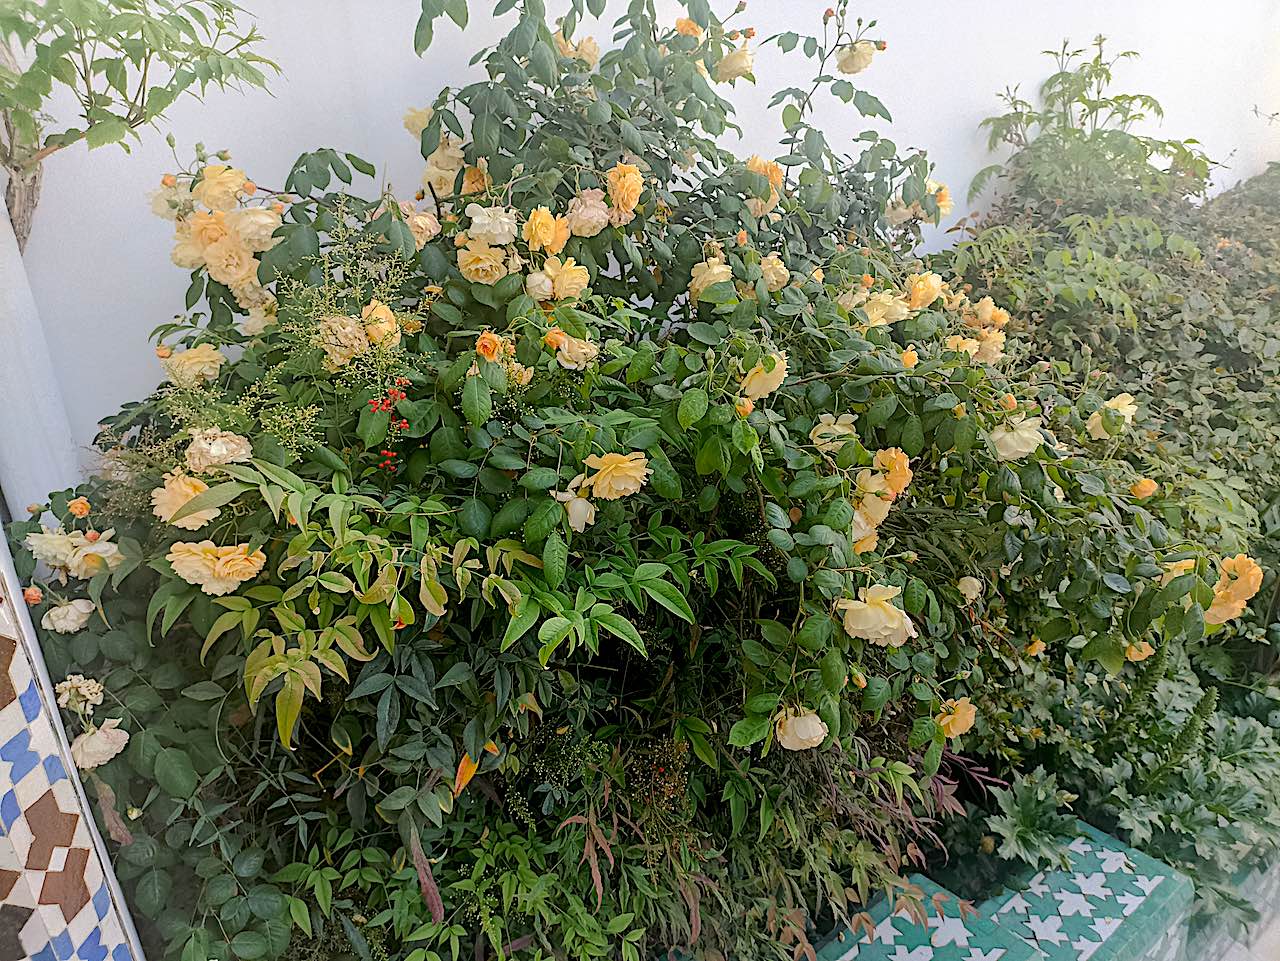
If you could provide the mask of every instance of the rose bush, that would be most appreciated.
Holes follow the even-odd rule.
[[[1005,360],[1007,311],[901,256],[888,233],[893,209],[935,215],[950,199],[924,163],[867,134],[858,157],[840,155],[811,119],[820,87],[869,115],[885,108],[843,77],[873,67],[869,29],[838,7],[811,38],[788,32],[765,41],[815,61],[814,89],[781,91],[782,156],[736,158],[715,144],[733,116],[713,84],[752,77],[755,33],[695,1],[674,25],[633,4],[608,51],[574,34],[581,3],[552,30],[537,2],[521,5],[514,29],[479,57],[487,76],[405,116],[427,162],[420,197],[360,197],[352,181],[374,170],[359,157],[325,148],[302,156],[277,192],[208,157],[165,179],[162,213],[176,218],[174,262],[193,272],[185,315],[155,332],[169,384],[103,422],[104,470],[10,528],[20,571],[44,579],[38,600],[51,669],[101,681],[103,704],[71,708],[121,875],[154,955],[187,959],[354,955],[437,961],[447,955],[636,959],[683,948],[709,959],[799,956],[822,925],[852,919],[879,890],[912,899],[902,878],[954,798],[969,739],[1011,721],[982,711],[990,692],[1039,657],[1125,674],[1128,662],[1204,630],[1209,560],[1130,491],[1139,475],[1125,459],[1084,442],[1056,387]],[[426,4],[415,40],[430,42],[435,8]]]

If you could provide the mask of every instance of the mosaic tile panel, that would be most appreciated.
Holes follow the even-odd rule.
[[[1040,956],[1031,946],[983,918],[975,910],[963,911],[956,897],[923,876],[913,875],[907,879],[922,890],[927,917],[923,927],[904,909],[891,914],[893,906],[883,898],[869,912],[875,924],[874,932],[844,930],[833,937],[818,950],[818,961],[1034,961]]]
[[[103,847],[72,763],[49,682],[34,644],[34,634],[25,610],[14,607],[18,592],[6,546],[0,540],[0,961],[144,961],[126,913],[106,861]]]
[[[1080,821],[1080,834],[1069,846],[1072,862],[1069,870],[1036,873],[1023,891],[1005,891],[981,905],[981,917],[994,921],[1003,931],[1018,935],[1032,945],[1048,961],[1178,961],[1185,956],[1186,921],[1192,905],[1192,883],[1176,871]]]

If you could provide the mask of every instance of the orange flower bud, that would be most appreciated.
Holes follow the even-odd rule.
[[[748,240],[748,236],[745,229],[740,229],[736,235],[736,241],[739,246],[745,246]]]
[[[754,403],[752,399],[747,397],[739,397],[735,405],[735,409],[739,416],[744,418],[750,415],[754,409]]]
[[[43,599],[43,591],[37,586],[32,585],[27,587],[23,591],[23,597],[26,603],[30,606],[35,606],[41,603]]]
[[[1012,411],[1016,409],[1018,405],[1017,399],[1012,394],[1006,393],[1000,399],[1001,406],[1007,411]]]
[[[90,543],[95,543],[99,540],[101,536],[100,532],[93,530],[91,530],[85,533],[85,539]]]
[[[255,194],[257,190],[256,184],[253,181],[247,180],[242,184],[242,191],[247,195],[251,196]]]
[[[91,512],[91,505],[87,498],[82,496],[76,498],[69,502],[67,506],[70,513],[77,518],[84,518]]]
[[[161,183],[163,187],[170,188],[175,186],[177,182],[176,177],[172,174],[165,174],[161,179]]]
[[[169,346],[161,344],[155,348],[155,355],[162,360],[167,359],[172,356],[173,351]]]
[[[865,288],[871,288],[874,284],[874,278],[869,273],[865,273],[861,276],[860,281],[861,285]]]

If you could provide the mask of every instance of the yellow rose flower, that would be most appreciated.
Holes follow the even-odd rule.
[[[469,167],[465,170],[461,187],[461,194],[468,195],[483,192],[491,186],[492,180],[487,170],[487,162],[486,158],[480,158],[476,166]]]
[[[219,516],[220,510],[216,507],[198,511],[174,521],[170,520],[174,514],[196,496],[209,490],[206,483],[179,470],[164,475],[162,486],[151,491],[151,499],[153,506],[153,514],[162,521],[186,530],[197,530]]]
[[[597,471],[584,482],[583,487],[589,487],[596,497],[605,500],[613,500],[636,493],[643,486],[651,472],[647,465],[647,457],[641,452],[634,452],[630,454],[608,453],[604,455],[591,455],[586,458],[585,465]]]
[[[74,517],[81,518],[87,517],[91,511],[91,505],[89,501],[86,497],[80,496],[68,502],[67,509]]]
[[[221,164],[214,164],[205,167],[201,173],[200,181],[193,186],[192,194],[197,201],[214,210],[231,210],[236,206],[239,196],[243,193],[247,179],[243,170]]]
[[[785,176],[782,167],[777,163],[763,158],[757,155],[753,155],[748,158],[745,165],[747,170],[765,177],[774,190],[780,190]]]
[[[957,588],[965,600],[967,604],[972,604],[980,597],[983,591],[983,584],[979,579],[970,575],[964,575],[957,582]]]
[[[618,163],[607,174],[608,193],[612,206],[626,213],[633,211],[637,205],[643,189],[643,177],[638,167],[627,163]]]
[[[191,389],[216,380],[226,357],[216,348],[210,344],[204,343],[169,356],[162,364],[170,382],[179,387]]]
[[[595,506],[583,493],[579,493],[579,488],[583,485],[585,474],[577,474],[564,492],[554,492],[553,495],[556,500],[564,504],[571,529],[577,532],[583,532],[595,522],[596,512]]]
[[[401,337],[400,327],[392,308],[374,298],[362,309],[361,320],[369,343],[375,346],[395,347],[399,344]]]
[[[556,219],[545,205],[534,209],[529,215],[523,228],[522,234],[532,252],[554,245],[556,237]]]
[[[1243,553],[1219,561],[1220,577],[1214,588],[1214,597],[1211,605],[1204,615],[1205,624],[1222,624],[1239,616],[1244,612],[1248,602],[1260,589],[1263,578],[1262,568],[1251,558]]]
[[[1196,560],[1193,558],[1186,559],[1170,562],[1165,562],[1162,566],[1166,569],[1161,579],[1161,586],[1166,586],[1175,578],[1181,574],[1193,571],[1196,565]]]
[[[988,436],[999,460],[1004,461],[1021,459],[1035,452],[1044,443],[1041,431],[1041,419],[1037,417],[1028,418],[1020,415],[1010,419],[1007,423],[992,430]]]
[[[317,325],[316,335],[316,344],[324,351],[323,367],[332,374],[345,366],[356,356],[369,349],[369,339],[360,321],[353,317],[342,315],[333,315],[321,319]]]
[[[859,599],[841,598],[836,601],[836,608],[844,611],[843,624],[846,633],[853,637],[865,639],[878,646],[900,647],[909,639],[918,636],[915,627],[904,611],[889,602],[901,593],[901,588],[882,585],[859,588]]]
[[[1132,423],[1137,411],[1137,405],[1132,395],[1126,392],[1118,395],[1104,402],[1103,408],[1116,411],[1123,419],[1123,426],[1127,426]],[[1101,409],[1091,415],[1086,424],[1086,429],[1092,439],[1099,440],[1106,440],[1111,436],[1104,425]]]
[[[777,254],[772,253],[762,259],[760,266],[767,287],[770,292],[777,292],[787,285],[790,279],[790,272]]]
[[[910,459],[900,448],[889,448],[880,450],[874,455],[873,466],[884,473],[888,491],[895,497],[905,492],[913,477],[913,473],[909,465]]]
[[[483,241],[471,240],[458,253],[458,267],[464,278],[470,282],[493,285],[508,274],[505,249],[492,247]]]
[[[884,291],[869,296],[862,303],[862,309],[867,318],[867,327],[876,327],[893,323],[906,319],[911,315],[907,302],[890,292]]]
[[[901,361],[905,369],[912,369],[919,363],[919,355],[914,346],[910,346],[901,353]]]
[[[1159,486],[1154,480],[1144,476],[1145,477],[1141,477],[1130,486],[1129,491],[1135,498],[1142,499],[1148,498],[1155,494]]]
[[[595,360],[599,352],[599,347],[589,340],[572,337],[557,327],[552,327],[543,338],[545,343],[556,351],[556,360],[564,368],[574,370],[583,370]]]
[[[692,301],[697,302],[708,288],[717,283],[728,281],[732,279],[732,268],[719,257],[714,257],[694,265],[691,270],[691,277],[688,287]]]
[[[836,65],[840,72],[851,75],[857,74],[869,67],[874,57],[876,48],[874,42],[867,40],[861,40],[840,47],[837,52]]]
[[[543,273],[551,280],[555,299],[571,299],[579,297],[589,284],[590,276],[588,269],[584,266],[576,264],[573,258],[568,258],[561,262],[557,257],[548,257],[544,264]]]
[[[919,310],[930,305],[942,294],[943,286],[943,279],[934,272],[930,271],[923,274],[909,276],[907,280],[907,306],[912,310]]]
[[[949,738],[959,737],[966,733],[973,727],[977,715],[976,708],[970,701],[968,697],[962,697],[958,699],[948,699],[943,702],[941,712],[935,719],[945,736]]]
[[[504,339],[492,331],[485,330],[477,339],[474,349],[476,354],[490,362],[495,362],[504,352]]]
[[[1045,643],[1038,638],[1034,638],[1024,649],[1024,653],[1030,657],[1034,657],[1038,656],[1044,652],[1046,648]]]
[[[792,751],[806,750],[818,747],[826,740],[829,730],[827,726],[816,713],[808,709],[788,709],[777,719],[775,731],[778,743],[782,748]]]
[[[196,211],[183,222],[188,229],[190,242],[201,251],[201,256],[206,248],[228,236],[232,231],[225,212],[218,210],[212,211]]]
[[[210,540],[198,542],[177,542],[172,545],[167,557],[175,573],[186,582],[200,587],[203,593],[216,596],[223,595],[235,590],[240,584],[257,576],[265,565],[266,557],[260,549],[249,553],[248,544],[220,547]]]
[[[754,56],[745,40],[741,47],[733,51],[716,63],[715,78],[717,82],[732,82],[740,78],[750,76],[754,65]]]
[[[430,124],[434,114],[433,108],[429,106],[421,108],[411,108],[403,115],[403,125],[407,132],[416,139],[420,139],[422,133]]]
[[[190,433],[193,439],[185,452],[185,459],[188,469],[198,473],[207,473],[211,468],[229,463],[243,463],[252,459],[252,449],[250,441],[246,438],[231,432],[220,430],[217,426],[205,429],[191,428]]]
[[[215,281],[231,288],[237,288],[256,283],[259,262],[238,236],[229,234],[220,240],[206,247],[203,254],[209,275]]]
[[[954,210],[954,202],[946,185],[932,180],[926,180],[926,191],[934,197],[940,216],[947,216]]]
[[[677,34],[697,39],[701,37],[704,29],[695,21],[689,18],[682,17],[675,20],[675,30]]]
[[[809,440],[821,451],[828,453],[838,452],[846,442],[857,437],[854,414],[848,413],[837,416],[824,412],[809,433]]]
[[[109,530],[101,532],[92,531],[88,532],[72,531],[70,535],[72,551],[67,561],[67,569],[72,576],[87,580],[102,572],[116,569],[125,560],[118,545],[110,541],[115,530]]]
[[[788,371],[786,353],[775,353],[758,363],[746,373],[740,386],[740,394],[754,401],[763,398],[778,388],[786,378]],[[772,368],[765,366],[768,360],[772,360]]]

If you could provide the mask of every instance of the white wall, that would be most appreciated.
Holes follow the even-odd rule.
[[[959,216],[971,175],[990,161],[976,124],[997,109],[996,92],[1018,81],[1028,93],[1047,75],[1051,62],[1039,52],[1068,38],[1083,46],[1101,31],[1116,49],[1139,49],[1143,58],[1120,68],[1118,88],[1152,93],[1163,102],[1167,117],[1157,130],[1166,137],[1198,137],[1211,156],[1228,165],[1216,177],[1225,186],[1261,170],[1269,159],[1280,159],[1280,124],[1269,125],[1251,113],[1255,103],[1266,112],[1280,111],[1280,4],[1265,0],[1073,0],[1069,3],[1034,0],[863,0],[855,6],[890,46],[858,80],[891,109],[893,125],[878,124],[902,147],[925,148],[957,198]],[[422,162],[400,119],[405,107],[429,102],[443,82],[458,85],[474,74],[466,65],[472,51],[507,28],[483,16],[492,0],[471,0],[473,26],[462,41],[450,23],[442,26],[425,60],[415,57],[410,43],[419,0],[248,0],[283,72],[268,93],[211,93],[206,103],[184,98],[171,110],[169,125],[186,157],[195,141],[232,151],[234,160],[259,184],[280,187],[292,160],[306,148],[332,146],[365,156],[405,195],[417,188]],[[171,229],[148,212],[146,194],[174,163],[161,135],[151,131],[129,156],[114,148],[69,150],[47,163],[45,194],[25,257],[77,443],[89,444],[99,416],[145,393],[161,379],[145,337],[182,308],[187,275],[168,263]],[[805,81],[809,62],[795,53],[783,60],[775,47],[757,57],[758,88],[738,86],[732,94],[745,130],[741,151],[774,155],[779,120],[763,111],[773,90]],[[817,32],[828,0],[753,0],[740,23],[754,25],[762,38],[787,28]],[[826,124],[833,144],[870,126],[850,108],[835,103]],[[580,29],[608,44],[613,15]],[[675,18],[676,3],[657,0]]]

